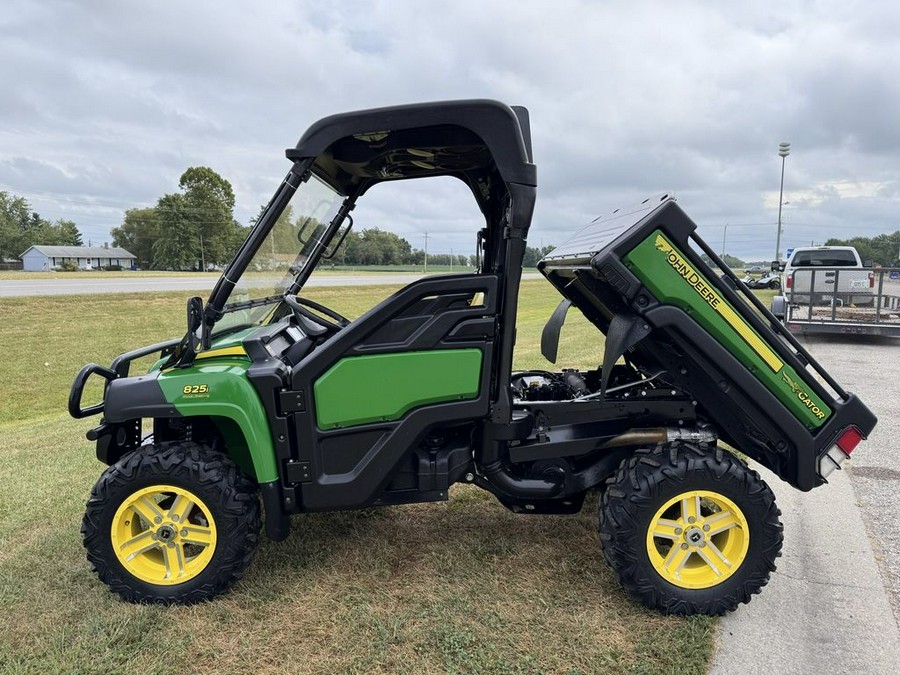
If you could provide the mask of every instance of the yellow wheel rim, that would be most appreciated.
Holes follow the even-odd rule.
[[[709,588],[721,583],[731,576],[743,563],[749,547],[749,528],[746,518],[734,502],[716,492],[701,490],[685,492],[670,499],[658,510],[650,522],[647,533],[646,544],[650,560],[656,570],[666,581],[682,588],[697,589]]]
[[[197,496],[185,489],[169,485],[157,485],[136,491],[122,502],[112,519],[111,536],[113,550],[119,561],[127,571],[140,580],[155,585],[173,585],[183,583],[195,577],[205,569],[214,554],[216,543],[216,526],[209,509]]]

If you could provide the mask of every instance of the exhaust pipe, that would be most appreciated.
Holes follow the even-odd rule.
[[[494,440],[489,431],[485,430],[482,434],[482,460],[479,468],[490,485],[511,496],[541,499],[553,498],[561,492],[565,486],[566,476],[560,473],[557,480],[537,478],[523,478],[510,474],[500,458],[500,443]],[[655,445],[676,441],[684,441],[694,443],[711,443],[716,441],[716,434],[709,430],[676,428],[672,427],[658,427],[642,429],[630,429],[602,443],[597,449],[609,449],[621,447]]]
[[[543,499],[551,498],[561,492],[564,486],[564,476],[560,475],[558,481],[517,477],[509,473],[500,458],[501,444],[494,437],[490,429],[490,425],[484,425],[481,435],[481,460],[478,464],[481,471],[491,486],[510,496]]]

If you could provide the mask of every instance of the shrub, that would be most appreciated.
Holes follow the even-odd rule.
[[[69,260],[65,260],[59,264],[58,269],[64,272],[76,272],[80,270],[76,262]]]

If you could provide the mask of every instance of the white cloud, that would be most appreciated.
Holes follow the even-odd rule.
[[[190,165],[210,165],[234,183],[240,219],[246,222],[266,201],[287,168],[283,153],[317,117],[349,109],[446,98],[489,97],[530,108],[540,186],[531,242],[555,242],[593,216],[659,191],[674,190],[710,240],[720,241],[724,224],[729,222],[728,251],[746,258],[770,257],[773,251],[780,161],[775,149],[782,139],[794,144],[785,174],[785,244],[791,246],[815,238],[895,230],[900,130],[895,120],[900,88],[889,64],[899,62],[898,10],[884,3],[806,2],[762,3],[517,1],[300,3],[284,0],[249,5],[204,1],[186,3],[46,2],[11,0],[0,20],[0,79],[5,85],[0,117],[0,188],[24,194],[45,217],[72,217],[92,240],[102,239],[128,206],[146,205],[175,188],[179,174]],[[366,225],[394,225],[399,232],[438,232],[430,244],[436,250],[471,248],[478,214],[463,191],[436,184],[373,191]]]

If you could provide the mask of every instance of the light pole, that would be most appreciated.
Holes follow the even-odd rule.
[[[722,244],[722,248],[721,257],[724,258],[727,232],[728,223],[726,223],[724,227]]]
[[[776,243],[776,253],[775,260],[780,262],[780,245],[782,230],[782,225],[781,221],[782,217],[783,193],[785,159],[790,154],[791,144],[787,142],[782,142],[779,145],[778,155],[782,158],[782,166],[780,187],[778,211],[778,217]]]

